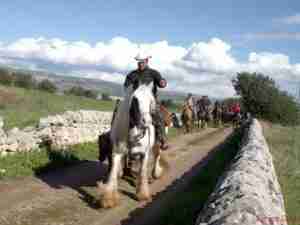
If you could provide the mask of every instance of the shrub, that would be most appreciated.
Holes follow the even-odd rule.
[[[85,90],[84,95],[86,97],[96,99],[98,94],[97,93],[96,91],[92,90]]]
[[[38,89],[52,93],[55,93],[57,89],[57,88],[54,83],[47,79],[43,80],[38,84]]]
[[[105,93],[102,93],[102,100],[108,101],[112,101],[111,96],[110,98],[109,94]]]
[[[8,85],[9,86],[13,84],[13,80],[14,80],[12,75],[8,70],[4,69],[1,68],[0,71],[0,83],[4,85]]]
[[[18,73],[14,73],[15,81],[15,86],[24,88],[28,89],[32,89],[36,88],[36,84],[37,84],[36,80],[32,77],[32,75],[26,73],[20,72],[16,72]]]
[[[96,99],[97,97],[97,92],[93,90],[85,89],[83,87],[79,86],[73,86],[73,87],[66,91],[64,92],[67,94],[79,96],[84,96],[84,97]]]

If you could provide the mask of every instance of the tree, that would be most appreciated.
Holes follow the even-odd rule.
[[[1,84],[10,86],[12,85],[14,80],[12,74],[6,69],[0,68],[0,82]]]
[[[83,87],[79,86],[73,86],[73,87],[66,91],[65,90],[65,94],[69,94],[78,96],[82,96],[84,97],[96,99],[97,97],[97,92],[93,90],[85,89]]]
[[[269,77],[262,74],[242,72],[243,73],[238,73],[236,79],[232,80],[233,85],[238,95],[240,95],[242,103],[246,110],[257,117],[265,119],[274,122],[278,122],[286,125],[295,124],[298,120],[298,113],[299,109],[293,97],[282,91],[277,87],[275,81]]]
[[[31,74],[29,74],[21,72],[16,72],[12,75],[15,77],[15,86],[24,88],[28,89],[32,89],[36,87],[36,83],[37,83],[35,79],[33,78]]]
[[[111,101],[112,100],[108,93],[102,93],[102,100],[109,101]]]
[[[96,99],[98,95],[96,91],[92,90],[85,90],[84,92],[84,96],[90,98]]]
[[[57,88],[54,83],[47,79],[42,80],[39,84],[38,82],[38,89],[52,93],[55,93],[57,90]]]

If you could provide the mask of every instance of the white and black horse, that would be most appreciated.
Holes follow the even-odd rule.
[[[140,162],[140,167],[137,179],[137,185],[136,189],[137,199],[141,201],[151,199],[151,195],[149,187],[148,166],[151,153],[154,155],[154,164],[152,173],[155,179],[162,176],[164,168],[160,163],[160,151],[159,144],[156,144],[155,139],[155,133],[154,126],[152,122],[152,114],[155,110],[156,104],[152,91],[153,85],[151,82],[150,85],[142,84],[134,91],[133,91],[131,86],[127,89],[125,98],[121,103],[117,111],[110,133],[110,139],[112,148],[111,159],[111,166],[108,178],[106,183],[99,183],[98,186],[101,196],[101,203],[104,208],[111,208],[117,206],[119,202],[118,183],[118,178],[122,168],[122,160],[124,156],[139,156]]]

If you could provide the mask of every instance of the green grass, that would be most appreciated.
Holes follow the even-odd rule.
[[[285,127],[278,125],[270,125],[265,127],[264,132],[272,154],[274,164],[279,181],[284,197],[286,212],[289,221],[289,225],[300,225],[300,160],[300,127]]]
[[[7,156],[0,159],[0,170],[5,170],[5,172],[0,173],[0,179],[22,177],[36,175],[54,170],[68,166],[77,164],[85,160],[98,160],[98,148],[96,143],[87,143],[75,145],[66,150],[62,151],[48,151],[44,148],[38,151],[34,150],[30,152],[23,152]]]
[[[220,148],[213,157],[197,176],[193,178],[187,189],[183,191],[178,195],[173,200],[169,202],[167,207],[161,212],[162,215],[159,219],[160,222],[157,224],[164,225],[193,225],[197,216],[199,212],[202,208],[207,199],[210,194],[214,189],[216,185],[217,181],[236,154],[239,148],[242,135],[242,130],[237,130]]]
[[[10,155],[0,158],[0,179],[21,177],[30,176],[47,172],[57,169],[77,164],[85,160],[98,160],[98,146],[96,142],[91,142],[82,144],[74,145],[63,151],[49,151],[45,148],[41,148],[40,150],[33,150],[29,152],[22,152]],[[179,135],[175,128],[171,128],[168,137],[172,139]],[[5,172],[1,174],[1,170],[5,170]]]
[[[114,102],[110,101],[104,101],[91,99],[83,97],[67,95],[58,95],[45,92],[37,90],[28,90],[20,88],[12,87],[6,87],[0,85],[0,114],[4,119],[5,129],[9,129],[13,127],[18,127],[22,128],[28,126],[32,126],[38,124],[39,119],[46,116],[51,115],[62,113],[68,110],[93,110],[112,111],[114,106]]]

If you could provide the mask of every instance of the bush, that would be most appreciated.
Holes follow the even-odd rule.
[[[286,125],[293,125],[298,123],[298,115],[299,109],[297,104],[293,97],[289,95],[285,92],[280,90],[276,85],[274,80],[269,77],[262,74],[242,72],[237,74],[237,78],[232,81],[234,87],[237,93],[241,96],[241,100],[243,105],[247,111],[259,118],[263,118],[272,122],[280,123]]]
[[[12,75],[8,70],[4,69],[1,68],[0,71],[0,82],[1,84],[10,86],[12,85],[14,80]]]
[[[37,83],[35,79],[32,76],[32,75],[20,72],[16,73],[13,74],[13,75],[15,78],[15,86],[28,89],[32,89],[36,88]]]
[[[43,80],[38,84],[38,89],[52,93],[55,93],[57,90],[57,88],[54,83],[47,79]]]
[[[112,101],[111,96],[110,98],[109,94],[105,93],[102,93],[102,100],[108,101]]]
[[[97,92],[92,90],[82,88],[81,86],[73,86],[73,87],[66,91],[64,92],[67,94],[79,96],[84,96],[84,97],[96,99],[97,97]]]
[[[98,95],[96,91],[92,90],[85,90],[84,95],[86,97],[96,99]]]

